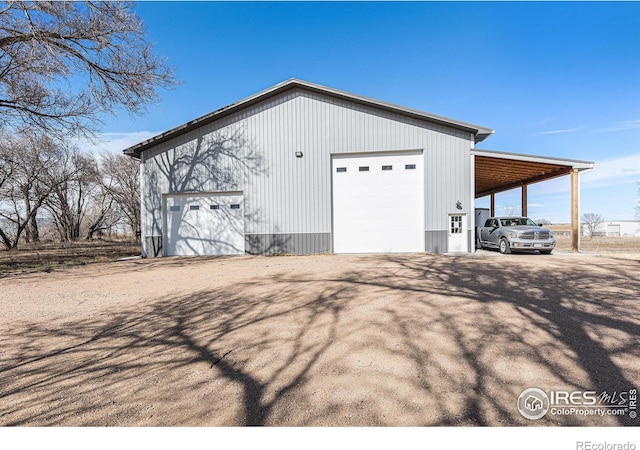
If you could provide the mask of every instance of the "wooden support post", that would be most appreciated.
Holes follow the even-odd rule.
[[[527,186],[528,185],[524,184],[521,187],[521,208],[522,216],[526,217],[528,216],[528,212],[527,203],[528,202],[527,197]]]
[[[496,194],[492,193],[490,195],[490,217],[495,217],[495,195]]]
[[[579,226],[580,228],[579,205],[579,172],[577,169],[573,169],[570,174],[571,194],[571,250],[574,252],[579,252],[580,246],[580,233]]]

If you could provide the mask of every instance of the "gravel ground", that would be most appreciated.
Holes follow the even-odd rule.
[[[627,391],[640,386],[640,263],[585,255],[505,255],[482,251],[474,256],[424,255],[337,255],[150,259],[91,265],[50,273],[18,275],[0,279],[0,425],[58,426],[348,426],[583,425],[596,426],[639,425],[640,420],[622,416],[548,415],[534,422],[521,417],[515,405],[520,392],[529,387],[556,390]]]

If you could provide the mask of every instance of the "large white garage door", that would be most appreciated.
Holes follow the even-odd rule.
[[[243,200],[242,194],[191,194],[171,195],[165,196],[165,255],[219,255],[244,254],[244,233]]]
[[[334,253],[416,252],[424,251],[424,188],[422,152],[357,155],[335,155],[332,158]]]

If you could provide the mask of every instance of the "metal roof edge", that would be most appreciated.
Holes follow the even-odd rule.
[[[495,132],[493,129],[488,128],[462,121],[406,107],[396,104],[387,102],[325,86],[297,79],[290,79],[302,87],[322,93],[342,98],[362,104],[370,105],[423,119],[466,130],[472,132],[477,136],[481,136],[481,140],[476,140],[476,144]]]
[[[595,168],[595,162],[554,157],[524,154],[492,150],[480,149],[472,149],[471,152],[472,155],[514,160],[523,161],[566,165],[578,170],[587,170]]]
[[[244,108],[278,94],[297,87],[363,104],[433,122],[471,132],[475,137],[475,144],[482,141],[495,132],[491,129],[417,110],[355,94],[302,80],[291,78],[282,82],[228,105],[159,134],[123,150],[124,154],[134,157],[139,158],[141,152],[155,145],[185,133]]]
[[[249,105],[270,97],[281,91],[288,89],[295,79],[291,78],[275,85],[211,112],[173,128],[123,150],[125,154],[139,158],[140,152],[145,150],[151,146],[155,145],[192,130],[232,113]]]

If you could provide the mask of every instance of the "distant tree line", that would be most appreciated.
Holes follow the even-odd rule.
[[[98,155],[81,151],[74,147],[44,135],[24,134],[17,136],[0,136],[0,241],[6,249],[16,248],[21,240],[27,243],[40,241],[43,223],[55,230],[57,239],[64,241],[75,241],[81,239],[91,239],[98,234],[110,233],[116,230],[124,231],[136,236],[140,222],[139,162],[124,155],[105,153]]]
[[[169,88],[176,84],[172,69],[154,53],[152,45],[146,40],[144,27],[130,1],[76,1],[72,2],[10,1],[0,3],[0,244],[8,249],[17,247],[19,242],[39,242],[43,225],[52,226],[61,241],[73,241],[124,227],[134,234],[138,231],[140,210],[138,181],[139,161],[120,155],[105,154],[99,155],[81,151],[71,143],[79,137],[94,138],[102,115],[120,113],[139,114],[158,99],[157,88]]]

